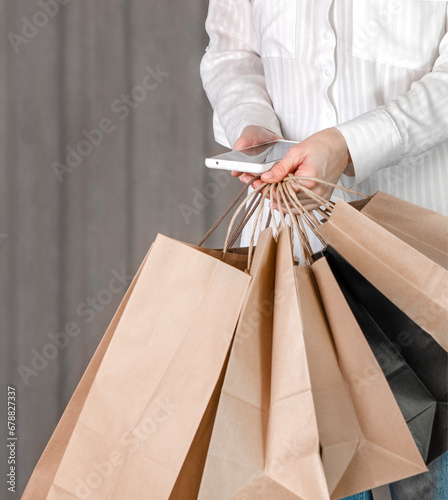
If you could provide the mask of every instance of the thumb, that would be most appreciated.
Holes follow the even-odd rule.
[[[261,175],[261,181],[263,182],[274,183],[282,181],[286,176],[297,168],[297,162],[291,157],[286,156],[278,162],[268,171]]]
[[[256,145],[257,143],[256,137],[242,134],[239,138],[234,144],[232,149],[235,151],[235,150],[239,150]]]

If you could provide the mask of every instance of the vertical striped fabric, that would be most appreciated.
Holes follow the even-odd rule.
[[[340,183],[369,194],[381,190],[447,215],[448,161],[448,14],[446,1],[405,0],[229,0],[211,0],[206,27],[211,41],[202,62],[201,73],[204,86],[214,110],[215,139],[223,145],[231,146],[247,125],[259,125],[281,134],[287,139],[299,141],[322,129],[337,126],[346,138],[353,159],[356,175],[354,179],[343,176]],[[338,190],[336,194],[351,199]]]

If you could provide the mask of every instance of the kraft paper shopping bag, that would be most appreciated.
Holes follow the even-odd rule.
[[[343,472],[334,467],[330,482],[333,486],[338,481],[332,492],[332,498],[337,499],[426,471],[426,467],[384,375],[356,321],[337,283],[325,258],[321,258],[311,265],[331,333],[340,368],[349,389],[361,433],[352,460],[350,460],[350,448],[346,449],[344,458],[348,466]],[[338,453],[329,446],[331,433],[344,430],[344,422],[334,421],[337,426],[332,431],[330,423],[323,415],[320,422],[326,429],[326,440],[328,459],[337,462]],[[329,395],[328,404],[333,404]],[[344,435],[340,432],[339,439]]]
[[[448,270],[448,217],[391,195],[383,192],[377,192],[365,205],[361,210],[363,214],[367,216],[392,233],[444,268]]]
[[[325,254],[335,277],[387,379],[394,395],[425,462],[429,463],[448,450],[448,432],[447,428],[448,416],[448,354],[428,333],[424,331],[409,318],[365,279],[331,247],[327,247]]]
[[[135,499],[165,499],[169,497],[217,383],[226,358],[250,279],[250,275],[183,243],[158,235],[114,333],[82,408],[61,460],[46,498]]]
[[[311,384],[318,426],[322,461],[329,492],[331,498],[335,498],[334,493],[339,483],[352,462],[359,460],[359,445],[362,441],[363,436],[349,389],[340,368],[331,333],[325,313],[322,306],[313,275],[311,267],[305,266],[297,266],[296,271],[298,295],[303,324],[303,332],[310,374]],[[349,496],[359,491],[357,483],[354,489],[350,484],[344,489],[344,496]],[[366,482],[365,490],[370,489],[369,478],[365,478]]]
[[[170,496],[170,500],[197,500],[201,483],[203,492],[209,487],[213,490],[220,489],[219,477],[236,480],[239,467],[234,468],[231,461],[218,460],[213,464],[220,469],[214,471],[209,460],[204,477],[202,476],[207,455],[211,457],[216,447],[216,434],[219,430],[223,417],[222,410],[227,407],[226,401],[228,388],[228,377],[226,389],[221,391],[228,369],[226,363],[222,371],[220,379],[185,461],[174,488]],[[252,279],[245,299],[235,335],[234,343],[240,344],[253,335],[263,323],[264,332],[269,332],[268,336],[264,335],[264,341],[270,342],[271,326],[269,319],[272,312],[273,278],[275,267],[275,252],[276,244],[270,229],[263,232],[254,251],[254,256],[250,269]],[[244,262],[236,256],[244,257],[244,261],[247,268],[247,248],[242,253],[226,254],[226,258],[238,266]],[[235,357],[240,351],[240,347],[232,347],[230,360],[232,370],[238,361]],[[218,401],[221,401],[217,429],[213,430]],[[244,370],[254,367],[251,356],[244,366]],[[245,381],[250,384],[255,383],[252,389],[256,386],[257,377],[252,377]],[[209,451],[209,447],[212,430],[215,436]],[[245,441],[241,441],[239,445],[244,448]],[[205,497],[209,498],[211,493],[207,492]],[[240,419],[238,414],[231,418]],[[228,435],[224,441],[228,443]],[[249,341],[247,346],[253,346]],[[250,447],[253,443],[247,443]],[[238,455],[234,459],[238,461]]]
[[[199,499],[302,499],[316,500],[329,498],[319,451],[318,433],[301,325],[301,319],[297,296],[289,227],[280,232],[276,253],[275,242],[263,231],[257,245],[269,243],[270,251],[266,256],[268,264],[256,263],[264,272],[254,276],[252,292],[248,297],[235,337],[216,418],[199,495]]]
[[[227,359],[222,369],[220,377],[196,433],[170,495],[168,500],[196,500],[198,495],[210,442],[212,432],[225,375],[227,368],[230,350]]]
[[[290,232],[282,229],[279,236],[276,266],[271,377],[271,395],[269,421],[266,448],[266,466],[269,473],[274,480],[303,499],[320,499],[329,496],[319,452],[319,441],[318,430],[302,328],[302,320],[298,301]]]
[[[444,349],[448,351],[448,271],[426,256],[342,200],[338,200],[330,219],[317,229],[320,234],[336,250],[375,287],[424,330],[430,334]]]
[[[269,403],[273,300],[276,246],[271,230],[265,230],[259,237],[252,267],[253,278],[245,302],[235,335],[221,396],[198,498],[203,499],[231,498],[243,491],[250,489],[263,475],[264,442],[266,437],[267,416]]]
[[[22,500],[38,500],[46,498],[62,458],[88,394],[103,358],[113,336],[131,295],[138,280],[142,269],[149,255],[149,250],[128,289],[114,316],[79,383],[46,447],[35,468],[22,496]]]

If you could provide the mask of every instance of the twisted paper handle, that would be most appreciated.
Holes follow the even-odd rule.
[[[237,239],[243,229],[255,213],[255,217],[251,235],[248,254],[248,270],[251,267],[255,236],[256,232],[261,229],[264,205],[264,201],[269,197],[272,201],[274,194],[280,206],[285,208],[290,218],[293,228],[297,235],[304,259],[307,264],[312,264],[312,251],[306,228],[307,226],[324,245],[325,242],[315,229],[323,222],[315,214],[319,214],[324,220],[329,218],[334,208],[334,203],[324,198],[302,184],[302,180],[309,180],[366,198],[370,197],[348,188],[313,177],[304,176],[300,177],[290,174],[284,180],[278,183],[264,183],[255,188],[245,197],[236,210],[230,221],[223,250],[223,254],[227,253]],[[245,193],[245,189],[260,177],[251,179],[217,221],[201,240],[199,246],[210,236]],[[294,185],[309,198],[319,205],[312,210],[306,209],[298,197]],[[272,220],[274,231],[277,235],[280,229],[275,218],[274,209],[271,202],[269,216],[265,227],[269,226]],[[280,209],[280,226],[286,226],[285,214]],[[234,230],[235,221],[243,210],[245,210],[240,221]],[[292,213],[294,208],[298,214]]]

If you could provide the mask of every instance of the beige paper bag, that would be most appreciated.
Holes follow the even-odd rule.
[[[296,270],[298,294],[303,324],[303,331],[310,374],[311,383],[318,426],[323,466],[328,487],[331,498],[335,498],[334,493],[340,481],[352,461],[357,459],[357,449],[363,437],[348,386],[340,369],[329,326],[319,298],[311,268],[306,266],[297,266]],[[351,488],[348,484],[343,496],[348,496],[356,493],[361,490]],[[369,483],[362,491],[370,489]]]
[[[297,298],[289,228],[281,230],[276,256],[275,243],[268,231],[261,232],[257,247],[264,246],[270,251],[254,256],[254,277],[236,333],[222,392],[198,499],[202,500],[235,499],[317,500],[329,498],[319,454],[318,435],[301,327],[301,319]]]
[[[273,479],[303,500],[316,500],[328,498],[328,491],[319,451],[319,441],[318,430],[302,328],[302,321],[298,300],[290,232],[283,229],[279,236],[276,266],[271,379],[271,396],[266,455],[266,469]]]
[[[342,498],[425,471],[426,467],[386,380],[349,307],[325,259],[321,258],[309,268],[300,266],[296,268],[299,299],[302,314],[304,335],[319,431],[322,460],[331,499]]]
[[[197,500],[209,446],[219,401],[230,354],[230,349],[227,359],[222,369],[221,374],[200,424],[176,481],[168,500]]]
[[[82,377],[62,416],[30,478],[21,500],[38,500],[46,498],[70,438],[100,365],[131,295],[138,280],[142,269],[149,255],[149,250],[126,292],[104,335]]]
[[[143,268],[93,382],[46,498],[59,500],[80,498],[99,499],[164,499],[168,498],[208,405],[225,360],[250,279],[249,275],[189,246],[159,235]]]
[[[221,386],[216,388],[214,395],[198,432],[192,445],[174,489],[170,496],[170,500],[195,500],[197,499],[206,457],[209,445],[215,417],[218,400],[221,396],[222,383],[221,382]],[[258,300],[256,303],[257,307],[253,308],[254,299],[249,297],[260,296],[259,288],[261,284],[266,278],[266,271],[267,260],[272,252],[272,244],[273,240],[271,230],[269,230],[258,243],[254,253],[254,257],[250,272],[252,276],[252,280],[243,307],[237,329],[241,330],[241,324],[247,324],[247,320],[254,321],[254,313],[258,315],[259,311],[258,306]],[[226,366],[222,373],[222,382],[227,371]],[[245,260],[247,265],[247,254]],[[269,234],[269,238],[265,238]]]
[[[448,351],[448,271],[372,220],[343,201],[338,200],[330,219],[318,228],[318,232],[355,268],[384,295],[416,323],[433,337],[444,349]]]
[[[22,500],[33,500],[46,498],[51,485],[72,433],[93,381],[125,308],[149,254],[150,249],[140,266],[110,323],[64,412],[33,472],[22,496]],[[242,271],[247,268],[247,249],[227,252],[223,257],[222,250],[212,250],[199,247],[193,247],[198,250],[214,257],[218,258]],[[207,431],[208,420],[215,415],[221,387],[217,386],[196,435],[194,440],[202,440],[204,431],[211,433],[211,429]],[[178,479],[176,484],[185,479],[188,472],[181,472],[182,477]],[[224,376],[218,383],[222,385]],[[202,473],[203,465],[200,469]]]
[[[200,425],[170,496],[168,500],[197,500],[207,455],[223,384],[227,368],[231,350],[229,350],[228,358],[222,370],[221,375]],[[266,294],[267,289],[274,293],[267,285],[268,274],[272,274],[273,280],[275,249],[275,242],[272,236],[272,231],[270,229],[263,234],[254,251],[254,256],[250,271],[252,278],[239,320],[237,332],[245,329],[244,336],[252,334],[253,323],[265,319],[259,307],[268,307],[272,313],[272,294]],[[248,262],[248,248],[239,248],[226,253],[223,258],[225,262],[230,263],[240,269],[246,269]],[[223,251],[199,249],[217,257],[221,256]],[[264,303],[260,300],[264,290],[265,295]],[[241,332],[238,337],[241,341]],[[223,464],[226,468],[229,464]]]
[[[448,270],[448,217],[383,192],[377,192],[362,209],[362,213],[417,250],[444,268]]]

